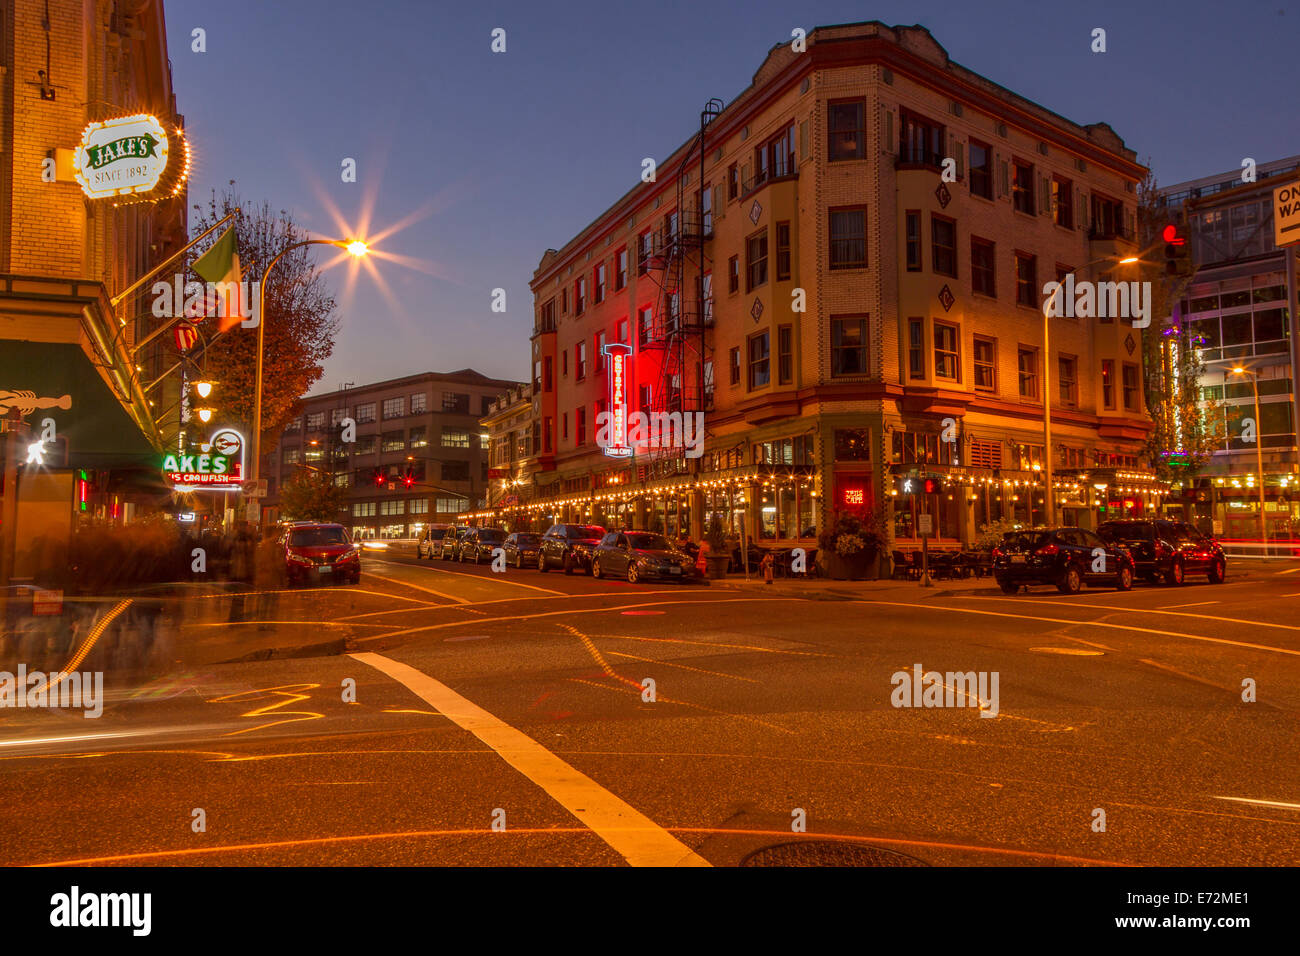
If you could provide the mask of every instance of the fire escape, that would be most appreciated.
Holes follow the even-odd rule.
[[[648,335],[643,332],[642,347],[663,352],[658,381],[652,392],[651,411],[687,414],[706,411],[712,408],[714,382],[705,379],[712,374],[711,349],[706,332],[713,322],[711,289],[705,286],[711,270],[705,243],[712,238],[712,196],[706,192],[704,176],[707,127],[724,109],[721,99],[711,99],[700,115],[700,129],[675,171],[676,205],[652,237],[646,272],[660,288]],[[667,465],[681,457],[681,449],[651,447],[652,472],[663,473]],[[699,174],[693,183],[697,189],[688,192],[688,170],[697,154]]]

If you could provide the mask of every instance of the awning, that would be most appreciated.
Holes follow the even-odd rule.
[[[156,451],[78,344],[4,340],[0,342],[0,416],[6,415],[11,407],[19,407],[33,434],[41,433],[43,419],[53,419],[57,438],[67,446],[67,467],[101,469],[123,467],[160,468]],[[63,466],[62,460],[52,467]]]

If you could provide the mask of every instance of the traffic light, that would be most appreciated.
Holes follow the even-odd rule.
[[[940,494],[943,490],[942,479],[934,477],[927,477],[920,480],[922,493],[929,494]]]
[[[89,510],[89,499],[93,489],[93,485],[88,470],[81,469],[77,471],[76,490],[78,512],[85,512]]]
[[[414,483],[414,476],[411,468],[408,467],[403,476],[403,483],[406,488],[411,488]]]
[[[932,494],[939,494],[943,492],[943,482],[941,477],[900,477],[896,479],[896,490],[899,495]]]
[[[374,480],[377,486],[381,488],[384,486],[386,479],[382,469],[376,469],[374,473]]]
[[[1178,224],[1170,223],[1163,228],[1162,237],[1165,244],[1165,250],[1166,274],[1171,275],[1181,275],[1187,271],[1188,259],[1187,240],[1181,233]]]

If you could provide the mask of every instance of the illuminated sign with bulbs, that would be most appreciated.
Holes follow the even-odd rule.
[[[178,491],[210,490],[215,491],[240,491],[242,487],[245,441],[240,433],[230,428],[223,428],[215,432],[207,443],[200,445],[200,454],[175,453],[164,456],[161,466],[166,479]]]
[[[80,142],[73,152],[73,170],[76,179],[88,199],[116,199],[119,203],[155,201],[179,194],[188,176],[190,165],[190,148],[183,131],[148,114],[137,114],[89,124],[83,132]]]
[[[609,398],[608,441],[604,443],[603,454],[613,457],[628,457],[633,453],[628,441],[627,384],[626,379],[627,365],[632,349],[628,343],[607,343],[602,350],[607,359]]]

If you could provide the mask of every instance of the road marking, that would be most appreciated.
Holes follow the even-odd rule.
[[[1199,602],[1184,604],[1157,607],[1156,610],[1164,610],[1190,607],[1214,605],[1221,602],[1216,601],[1208,601],[1204,602]]]
[[[1092,650],[1088,650],[1077,648],[1070,648],[1043,646],[1029,647],[1030,652],[1037,652],[1073,656],[1104,656],[1103,651]]]
[[[1296,631],[1300,631],[1300,626],[1289,625],[1200,614],[1195,614],[1173,611],[1169,616],[1183,616],[1205,621],[1218,621],[1242,624],[1252,627],[1264,627]],[[1033,602],[1036,604],[1069,607],[1086,607],[1132,614],[1154,614],[1156,609],[1145,609],[1106,605],[1079,604],[1071,602],[1042,600]],[[980,600],[1016,600],[1013,598],[1004,598],[993,596],[967,595],[958,595],[966,598]],[[1075,620],[1067,622],[1072,624],[1095,623]]]
[[[757,684],[762,682],[754,679],[711,670],[694,667],[669,661],[641,657],[611,650],[607,652],[612,656],[620,657],[646,663],[677,668],[697,673]]]
[[[1213,796],[1214,799],[1283,809],[1296,810],[1300,811],[1300,804],[1276,801],[1226,796]]]
[[[472,607],[458,608],[462,610],[474,610],[490,605],[505,603],[519,603],[551,600],[551,597],[541,596],[528,596],[476,601],[472,601]],[[624,601],[629,595],[613,592],[594,592],[578,594],[561,593],[560,596],[568,600],[575,600],[589,598],[612,598]],[[396,608],[363,613],[336,618],[340,621],[348,621],[368,617],[406,613],[421,609]],[[681,593],[679,588],[668,590],[642,590],[635,593],[637,597],[662,594]],[[446,605],[425,603],[423,609],[445,609]]]
[[[481,708],[437,680],[408,665],[378,654],[362,652],[349,655],[395,680],[495,751],[500,757],[542,789],[634,866],[710,866],[705,860],[643,814],[541,746],[530,737]]]
[[[1067,625],[1099,627],[1138,632],[1220,644],[1293,656],[1300,656],[1300,650],[1296,650],[1163,630],[1096,621],[1051,618],[1031,615],[1023,615],[930,604],[924,605],[896,602],[854,600],[850,602],[916,609],[921,608],[937,611],[946,611],[1003,617],[1019,620],[1030,620]],[[1043,602],[1060,604],[1064,602]]]
[[[467,572],[451,571],[443,568],[427,567],[420,565],[415,565],[415,567],[426,572],[449,574],[473,578],[491,583],[503,583],[536,591],[551,595],[563,596],[564,592],[554,590],[507,580],[505,575],[496,575],[490,578],[485,578],[481,575],[472,574]],[[390,562],[378,562],[390,567],[413,567],[413,565]]]
[[[1300,571],[1300,567],[1296,567],[1274,572],[1272,574],[1279,575],[1295,573]]]
[[[470,603],[467,599],[442,592],[398,579],[379,575],[372,572],[367,571],[363,573],[379,580],[391,582],[403,586],[411,588],[440,597],[458,604],[463,604]]]

